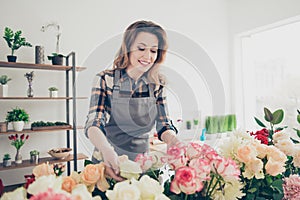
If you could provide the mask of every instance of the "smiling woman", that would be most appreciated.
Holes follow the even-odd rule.
[[[121,46],[113,63],[112,70],[106,70],[101,72],[96,75],[96,81],[92,89],[90,108],[85,128],[86,135],[95,147],[93,158],[93,162],[104,162],[107,166],[106,171],[113,179],[120,180],[124,179],[119,174],[119,166],[117,160],[117,155],[127,155],[132,161],[139,153],[144,153],[149,151],[149,136],[155,126],[160,140],[164,141],[170,146],[178,142],[173,125],[169,117],[166,100],[165,86],[165,82],[162,76],[159,72],[160,65],[165,59],[167,47],[166,34],[162,27],[150,21],[137,21],[132,24],[126,29]]]

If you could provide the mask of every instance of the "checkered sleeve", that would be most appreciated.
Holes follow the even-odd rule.
[[[105,124],[105,104],[107,95],[106,88],[106,83],[103,72],[96,75],[92,88],[90,99],[90,104],[86,122],[85,127],[85,134],[88,138],[87,132],[88,128],[92,127],[90,126],[95,126],[101,129],[102,131]]]
[[[172,130],[175,132],[177,132],[177,130],[172,123],[169,117],[168,109],[167,104],[165,90],[163,86],[161,85],[158,91],[156,104],[157,104],[158,115],[156,121],[156,129],[158,136],[158,137],[161,141],[161,136],[164,131],[168,130]]]

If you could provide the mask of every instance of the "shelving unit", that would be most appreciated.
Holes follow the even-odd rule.
[[[65,82],[66,92],[65,97],[49,98],[51,97],[17,97],[0,97],[0,101],[10,100],[11,101],[58,101],[62,100],[65,101],[66,115],[66,123],[71,124],[71,127],[67,128],[52,129],[38,130],[34,131],[30,129],[25,129],[21,132],[16,132],[12,130],[8,130],[7,132],[0,132],[0,136],[2,135],[13,134],[26,133],[43,132],[66,131],[66,146],[73,149],[73,155],[61,160],[57,160],[51,157],[40,158],[39,163],[47,162],[51,163],[60,162],[67,162],[67,166],[68,174],[70,173],[70,161],[73,161],[74,166],[73,167],[76,172],[77,170],[77,160],[84,159],[88,158],[83,154],[77,152],[77,129],[82,127],[77,127],[76,114],[76,99],[87,99],[87,97],[77,97],[76,92],[76,71],[78,72],[82,71],[86,69],[85,67],[80,67],[75,65],[75,53],[71,52],[70,54],[66,56],[66,66],[57,65],[41,64],[22,63],[18,62],[15,63],[11,62],[4,62],[0,61],[0,68],[25,69],[41,70],[56,71],[65,71]],[[14,164],[10,167],[3,167],[3,163],[0,163],[0,171],[12,169],[21,168],[27,167],[36,165],[25,159],[21,165],[16,165]],[[71,108],[70,103],[72,103],[72,116],[70,116],[70,112]],[[71,148],[71,136],[73,136],[73,145]],[[72,76],[72,81],[70,81],[70,72]],[[72,89],[72,95],[70,95],[70,89]],[[72,58],[70,63],[70,58]],[[72,131],[72,134],[69,132]],[[71,62],[71,66],[69,65]]]

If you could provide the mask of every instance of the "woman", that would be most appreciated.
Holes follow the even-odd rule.
[[[97,80],[92,90],[89,113],[86,122],[85,131],[87,136],[95,147],[93,155],[93,162],[103,161],[106,165],[106,173],[117,180],[122,180],[118,175],[119,171],[117,156],[125,154],[133,161],[138,153],[146,153],[149,149],[149,134],[155,125],[159,138],[169,146],[177,142],[175,130],[168,116],[164,84],[164,80],[158,72],[159,66],[165,59],[167,47],[166,34],[164,30],[158,25],[149,21],[137,21],[129,26],[124,33],[122,44],[113,63],[113,69],[104,71],[96,75]]]

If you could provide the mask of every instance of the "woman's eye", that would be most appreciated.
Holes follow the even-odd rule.
[[[143,51],[146,49],[142,47],[138,47],[138,50]]]
[[[157,53],[157,52],[156,48],[155,50],[151,50],[152,53]]]

